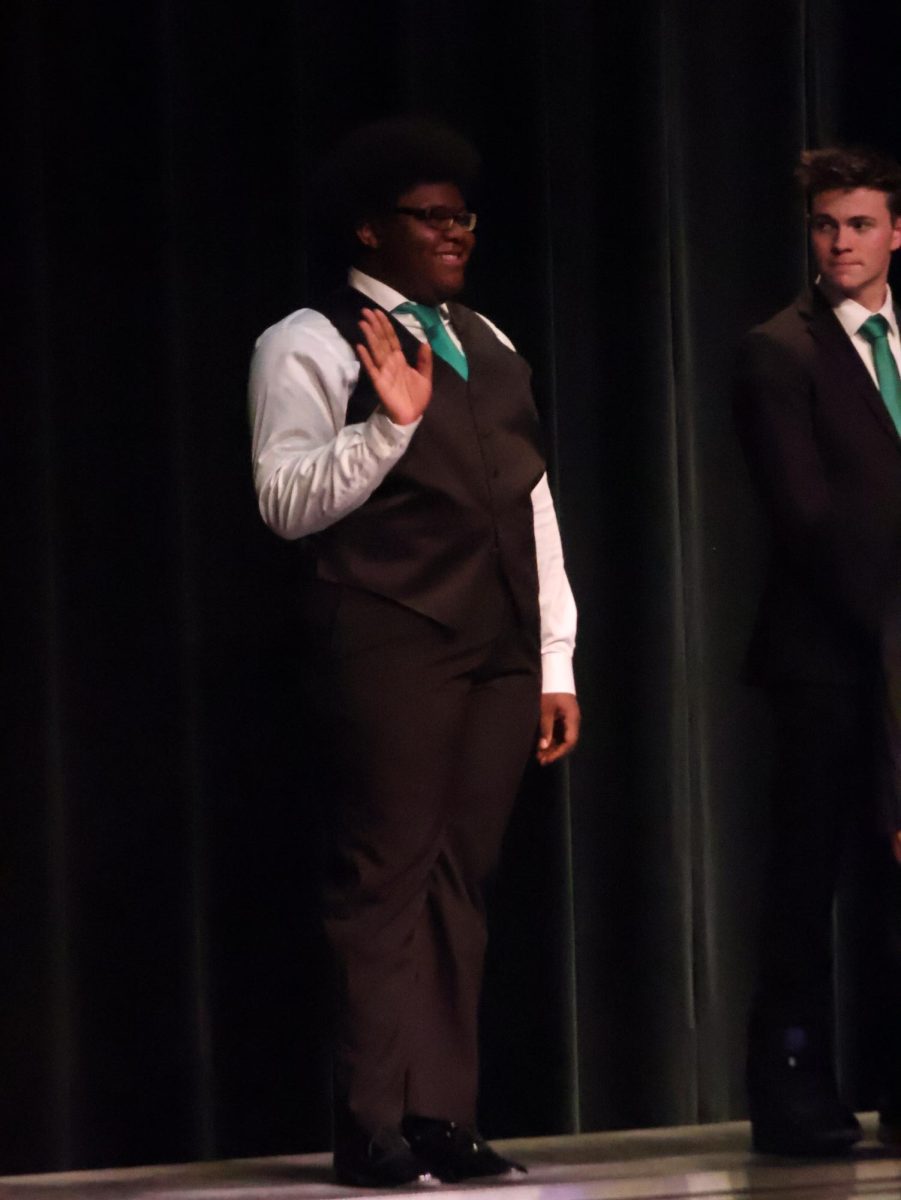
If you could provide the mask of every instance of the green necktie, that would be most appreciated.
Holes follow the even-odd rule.
[[[422,327],[433,352],[454,368],[464,380],[468,379],[468,365],[465,355],[456,346],[447,331],[437,308],[411,302],[406,302],[394,308],[393,313],[410,313],[416,316]]]
[[[901,436],[901,380],[896,362],[888,342],[889,323],[882,314],[875,314],[866,320],[858,330],[871,344],[878,385],[885,405],[900,436]]]

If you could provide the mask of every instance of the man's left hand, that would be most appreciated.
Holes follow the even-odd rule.
[[[895,832],[892,838],[892,848],[895,859],[901,866],[901,830]]]
[[[580,720],[580,707],[575,695],[568,693],[544,693],[541,697],[539,731],[536,755],[537,761],[543,766],[553,762],[569,753],[575,746],[579,738]]]

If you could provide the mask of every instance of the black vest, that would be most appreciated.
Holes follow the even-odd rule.
[[[390,598],[452,628],[462,625],[487,588],[505,580],[523,623],[538,630],[538,585],[531,492],[545,470],[537,415],[531,395],[530,371],[523,358],[503,345],[480,317],[462,305],[451,303],[449,312],[470,366],[468,382],[436,355],[431,401],[405,453],[366,502],[332,526],[306,539],[319,578],[346,584]],[[363,340],[357,323],[362,306],[377,307],[363,294],[347,286],[318,308],[352,346]],[[346,424],[364,422],[379,402],[364,369],[348,404]],[[399,340],[407,359],[413,363],[421,343],[395,320]]]

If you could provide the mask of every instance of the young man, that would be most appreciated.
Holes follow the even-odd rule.
[[[337,966],[337,1027],[335,1053],[335,1169],[344,1184],[387,1186],[432,1176],[446,1181],[503,1173],[513,1168],[476,1133],[477,1013],[486,932],[482,899],[526,761],[533,750],[544,765],[571,751],[579,732],[571,663],[576,623],[525,364],[504,336],[484,318],[452,300],[462,288],[477,220],[464,201],[477,162],[469,144],[443,126],[398,119],[360,129],[336,152],[320,179],[320,192],[353,234],[355,255],[347,286],[321,306],[292,314],[262,334],[253,358],[250,389],[256,488],[264,521],[283,538],[302,539],[307,565],[305,639],[318,654],[315,677],[332,757],[330,858],[326,882],[325,923]]]
[[[798,173],[808,197],[811,246],[818,274],[813,289],[746,337],[740,355],[735,406],[739,435],[772,531],[772,559],[748,659],[749,676],[767,689],[775,720],[773,849],[762,935],[762,960],[751,1020],[748,1057],[749,1103],[756,1150],[818,1155],[845,1151],[861,1137],[859,1123],[839,1098],[833,1066],[831,948],[833,898],[842,854],[859,833],[866,870],[879,892],[880,927],[871,930],[875,1012],[866,1015],[883,1073],[881,1134],[886,1141],[901,1137],[901,824],[896,795],[887,795],[886,679],[892,672],[893,623],[901,594],[901,350],[887,277],[892,254],[901,244],[901,169],[892,161],[866,150],[826,149],[804,153]]]

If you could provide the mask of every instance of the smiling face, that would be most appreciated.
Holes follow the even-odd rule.
[[[813,197],[810,216],[811,244],[824,289],[835,299],[853,298],[872,311],[878,311],[885,301],[887,277],[892,253],[901,245],[901,219],[893,218],[888,206],[888,193],[868,188],[824,190]]]
[[[475,243],[474,234],[454,223],[449,230],[436,230],[417,217],[408,214],[391,213],[364,222],[357,230],[357,236],[367,251],[359,263],[363,270],[394,288],[412,301],[435,306],[456,295],[463,288],[466,265]],[[456,212],[467,208],[459,187],[450,183],[426,183],[417,185],[396,198],[396,206],[408,208],[444,207]]]

